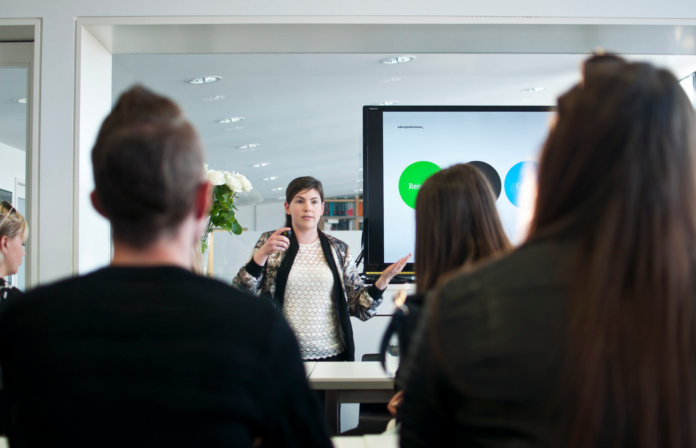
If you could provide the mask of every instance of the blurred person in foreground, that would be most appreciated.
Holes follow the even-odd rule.
[[[696,187],[694,179],[694,111],[674,75],[645,63],[597,64],[585,72],[584,81],[559,99],[558,119],[545,144],[540,161],[535,215],[527,242],[510,255],[447,283],[430,296],[413,343],[416,351],[407,364],[401,445],[405,447],[469,444],[481,447],[652,447],[671,448],[696,446],[696,412],[695,381],[696,341],[694,268],[696,252]]]
[[[415,247],[416,293],[405,298],[405,302],[398,306],[382,342],[381,351],[383,357],[393,332],[398,334],[400,364],[404,364],[410,353],[410,340],[419,320],[427,293],[444,280],[464,271],[471,269],[483,262],[491,261],[507,253],[512,247],[502,227],[495,203],[496,199],[493,190],[485,176],[474,164],[455,164],[430,176],[423,184],[416,197],[416,236]],[[384,421],[363,424],[343,435],[374,434],[383,432],[387,426]],[[403,404],[403,390],[399,390],[401,371],[397,371],[395,383],[397,392],[388,404],[387,408],[394,418]],[[383,404],[369,404],[370,409],[379,409]],[[361,403],[361,409],[367,405]]]
[[[74,447],[273,446],[331,446],[317,405],[309,391],[296,340],[289,326],[272,304],[191,272],[191,248],[202,233],[210,204],[210,187],[203,173],[203,149],[196,132],[173,102],[137,86],[123,94],[102,126],[92,153],[96,189],[91,196],[95,208],[111,222],[115,254],[110,266],[90,274],[37,289],[8,306],[0,318],[0,359],[5,377],[6,404],[9,444],[14,447],[38,447],[64,442]]]

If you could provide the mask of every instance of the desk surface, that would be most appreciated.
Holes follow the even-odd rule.
[[[380,363],[376,362],[317,362],[309,377],[309,384],[312,389],[327,390],[393,390],[394,384],[393,378],[389,378],[384,371]]]
[[[306,361],[304,362],[303,362],[306,374],[306,377],[309,378],[311,374],[317,363],[318,362],[312,361]]]
[[[395,434],[382,434],[378,435],[368,435],[360,437],[333,437],[332,440],[334,448],[398,448],[399,444],[398,436]]]

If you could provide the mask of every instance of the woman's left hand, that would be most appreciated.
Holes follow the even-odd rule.
[[[411,256],[409,253],[407,256],[399,260],[385,269],[379,279],[375,282],[375,286],[379,289],[384,290],[394,276],[401,272]]]

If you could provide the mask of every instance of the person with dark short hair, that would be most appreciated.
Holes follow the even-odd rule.
[[[387,267],[374,285],[366,286],[359,276],[348,245],[344,242],[319,230],[324,210],[324,194],[321,182],[313,177],[307,176],[293,179],[287,187],[285,207],[286,219],[285,227],[262,234],[255,247],[247,264],[241,268],[232,283],[239,288],[257,294],[264,293],[270,295],[282,310],[298,339],[303,360],[330,361],[355,361],[355,348],[350,317],[357,317],[363,322],[373,317],[382,301],[382,294],[391,279],[402,270],[410,255]]]
[[[191,246],[202,235],[211,199],[210,185],[204,177],[204,151],[193,127],[173,102],[141,87],[134,87],[122,95],[102,126],[92,153],[96,190],[91,194],[94,207],[112,223],[114,256],[110,266],[90,274],[38,288],[19,301],[9,304],[0,317],[0,361],[4,375],[9,444],[14,447],[40,447],[65,443],[74,447],[166,447],[221,446],[331,447],[318,404],[309,390],[295,337],[287,323],[270,301],[261,300],[222,283],[191,273]]]

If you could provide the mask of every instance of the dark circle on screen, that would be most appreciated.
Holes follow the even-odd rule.
[[[502,188],[502,184],[501,179],[497,171],[490,165],[484,162],[480,161],[474,161],[468,163],[479,169],[485,176],[491,185],[497,200],[500,196]]]

